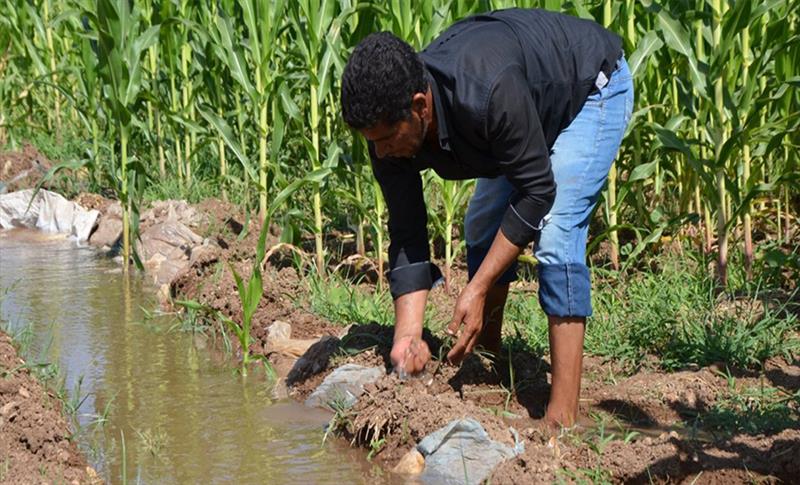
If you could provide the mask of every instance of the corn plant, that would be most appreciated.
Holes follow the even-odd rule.
[[[329,149],[326,161],[321,159],[320,140],[320,111],[324,111],[326,101],[332,90],[333,67],[337,64],[341,66],[344,47],[342,43],[341,32],[343,24],[355,11],[353,6],[337,13],[336,3],[332,0],[302,0],[295,3],[289,11],[297,49],[303,62],[303,70],[306,76],[308,90],[308,117],[306,121],[310,136],[302,135],[312,171],[317,171],[324,167],[330,167],[338,163],[338,151]],[[320,273],[324,273],[324,259],[321,194],[319,186],[313,186],[313,197],[315,251],[317,268]]]
[[[285,199],[279,215],[284,239],[301,240],[300,228],[313,233],[318,268],[322,269],[324,222],[352,222],[359,253],[366,253],[370,240],[382,272],[386,237],[381,192],[369,172],[364,144],[349,133],[338,117],[337,82],[347,51],[371,31],[391,30],[420,50],[452,22],[491,8],[540,7],[595,20],[621,35],[634,79],[637,104],[603,198],[604,227],[592,233],[591,249],[608,239],[612,266],[626,268],[638,264],[648,249],[666,237],[692,238],[704,252],[717,256],[719,281],[727,279],[728,252],[741,246],[745,270],[751,273],[764,258],[763,241],[783,247],[796,234],[797,154],[800,101],[797,74],[800,61],[800,39],[796,36],[800,4],[786,0],[668,0],[658,3],[612,0],[559,2],[552,0],[431,0],[421,3],[366,0],[225,0],[209,3],[175,1],[9,0],[0,4],[0,142],[13,146],[34,134],[45,132],[87,141],[82,168],[89,173],[89,189],[113,189],[125,207],[128,239],[135,230],[136,198],[144,184],[163,183],[192,195],[196,183],[217,188],[223,197],[229,192],[246,205],[257,203],[262,218],[272,209],[274,196],[298,180],[307,180],[298,196]],[[434,238],[446,239],[460,219],[459,194],[466,190],[462,182],[443,182],[430,175],[425,180]],[[458,256],[458,247],[445,243],[447,266]],[[149,25],[162,25],[154,39],[145,39]],[[161,177],[145,179],[148,172]]]
[[[98,70],[103,83],[104,99],[108,111],[113,117],[115,133],[118,135],[120,164],[115,173],[115,179],[118,183],[117,190],[123,210],[123,259],[126,272],[130,260],[131,252],[131,213],[134,207],[129,179],[136,176],[143,177],[144,171],[141,164],[129,165],[128,145],[135,122],[135,107],[142,84],[142,54],[157,40],[160,26],[156,25],[145,28],[137,8],[132,8],[126,0],[98,0],[96,16],[93,12],[86,12],[97,28],[98,40]]]
[[[468,201],[474,189],[474,181],[465,181],[445,180],[430,172],[424,179],[425,186],[429,188],[428,193],[437,195],[437,202],[428,201],[428,218],[434,231],[430,236],[432,241],[439,239],[444,241],[445,273],[445,284],[448,289],[450,284],[453,264],[459,254],[464,242],[462,229],[461,245],[456,246],[453,241],[453,232],[456,225],[462,221]]]

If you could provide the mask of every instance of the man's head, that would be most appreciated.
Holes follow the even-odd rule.
[[[433,118],[432,98],[424,74],[423,65],[413,48],[389,32],[379,32],[367,36],[355,48],[345,68],[342,81],[342,113],[345,121],[374,144],[378,157],[409,157],[415,155],[421,147]]]

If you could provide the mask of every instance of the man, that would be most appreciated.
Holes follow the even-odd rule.
[[[370,34],[354,49],[343,74],[342,105],[344,120],[368,140],[374,174],[380,185],[389,210],[390,262],[389,282],[397,317],[391,359],[397,369],[410,373],[421,372],[431,354],[421,337],[427,293],[442,275],[430,261],[425,210],[420,171],[429,167],[445,179],[479,178],[464,221],[470,282],[459,295],[448,333],[459,336],[447,359],[457,364],[478,345],[499,352],[503,311],[518,255],[531,242],[538,262],[540,305],[548,316],[552,379],[551,395],[544,420],[550,425],[573,426],[578,411],[585,319],[591,315],[589,272],[584,260],[589,219],[629,121],[633,103],[632,78],[622,55],[620,38],[592,22],[541,10],[512,9],[474,16],[454,24],[419,54],[391,33]]]

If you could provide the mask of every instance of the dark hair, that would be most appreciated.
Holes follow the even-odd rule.
[[[342,115],[347,124],[356,129],[369,128],[382,121],[391,124],[409,117],[412,95],[427,90],[423,70],[423,64],[411,46],[389,32],[379,32],[368,35],[354,49],[343,72],[341,93]]]

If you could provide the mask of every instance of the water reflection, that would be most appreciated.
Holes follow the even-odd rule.
[[[44,237],[34,232],[0,230],[0,288],[12,287],[2,301],[0,316],[14,328],[33,323],[38,348],[47,350],[48,360],[58,363],[66,377],[66,389],[73,390],[82,377],[82,392],[88,394],[79,411],[83,426],[102,414],[110,402],[109,420],[97,437],[101,450],[91,460],[113,483],[121,482],[121,437],[124,432],[128,481],[134,483],[138,479],[145,483],[365,483],[366,466],[359,453],[336,444],[320,446],[327,414],[306,409],[294,403],[270,403],[268,386],[257,377],[244,380],[230,367],[212,363],[207,350],[198,351],[190,335],[165,332],[169,322],[147,321],[144,309],[153,307],[149,286],[137,277],[124,278],[116,266],[87,248],[79,248],[60,238]],[[83,445],[88,448],[93,441],[85,435]]]

